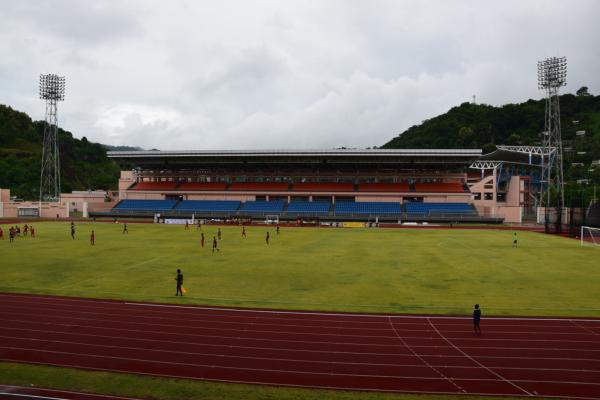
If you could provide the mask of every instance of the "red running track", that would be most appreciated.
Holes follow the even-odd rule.
[[[200,380],[298,387],[388,392],[555,397],[585,399],[600,399],[600,319],[524,318],[486,318],[482,320],[483,336],[473,336],[470,318],[450,317],[278,311],[158,304],[0,293],[0,360],[7,361]]]

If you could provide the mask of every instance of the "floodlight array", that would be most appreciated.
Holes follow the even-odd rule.
[[[551,57],[542,61],[538,61],[538,88],[541,89],[557,88],[566,85],[567,65],[566,57]]]
[[[65,77],[54,74],[40,74],[39,89],[40,99],[61,101],[64,100],[65,90]]]

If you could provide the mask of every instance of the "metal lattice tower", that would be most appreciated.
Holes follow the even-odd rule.
[[[65,86],[65,78],[54,74],[40,75],[39,90],[40,98],[46,101],[45,123],[44,128],[42,160],[41,165],[40,192],[39,201],[58,201],[60,197],[60,160],[58,142],[57,107],[57,103],[64,100]]]
[[[556,190],[556,199],[555,203],[556,211],[556,232],[561,232],[562,217],[562,213],[564,206],[564,192],[563,157],[560,116],[559,93],[559,88],[566,85],[567,65],[566,57],[552,57],[538,62],[538,88],[546,92],[545,120],[544,139],[544,147],[549,148],[555,148],[556,150],[542,171],[542,196],[546,194],[546,209],[545,228],[548,233],[548,208],[552,205],[551,192],[553,186]]]

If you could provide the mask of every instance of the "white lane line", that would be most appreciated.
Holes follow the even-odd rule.
[[[187,327],[187,334],[197,334],[197,331],[237,332],[252,333],[260,333],[275,334],[283,336],[288,335],[319,336],[324,337],[368,338],[395,339],[395,335],[390,336],[380,335],[343,334],[335,333],[302,332],[292,331],[247,329],[221,328],[206,326],[198,326],[194,327]],[[60,324],[56,322],[51,323],[54,325],[72,325],[76,324],[80,327],[114,329],[103,325],[103,323],[111,323],[123,325],[130,325],[158,327],[163,327],[172,329],[173,325],[105,319],[99,320],[94,318],[76,317],[55,317],[59,320],[74,321],[72,324]],[[501,338],[485,338],[480,341],[497,342],[516,342],[520,343],[525,342],[567,343],[600,344],[598,341],[578,340],[552,339],[523,339]],[[0,315],[13,314],[23,317],[25,316],[38,318],[46,316],[42,314],[38,314],[17,312],[0,312]],[[426,338],[422,336],[404,336],[405,339],[418,340],[434,340],[434,338]],[[86,325],[81,325],[79,321],[84,321],[91,324]],[[11,319],[9,320],[22,323],[27,321]],[[579,350],[600,351],[600,349],[582,349]],[[451,338],[457,340],[467,340],[467,338],[460,338]],[[44,324],[49,324],[38,320],[35,323]],[[145,330],[145,332],[161,332],[163,331],[149,331]],[[163,332],[169,335],[173,332]],[[124,328],[114,328],[115,329],[126,329]],[[424,332],[434,332],[430,330]]]
[[[441,337],[449,343],[453,347],[461,353],[466,357],[470,359],[477,364],[503,381],[507,383],[520,390],[529,396],[532,396],[532,393],[531,393],[525,389],[511,381],[505,378],[501,375],[489,368],[469,355],[461,349],[455,345],[449,340],[444,336],[439,331],[431,321],[432,320],[427,320],[432,327],[438,334]]]
[[[597,332],[592,330],[585,326],[580,324],[575,320],[569,320],[571,323],[580,328],[594,335],[596,335],[600,336],[600,333]]]
[[[214,320],[220,315],[205,315],[211,319],[187,318],[173,318],[158,316],[153,316],[137,315],[131,316],[124,313],[113,313],[51,308],[46,307],[44,310],[50,310],[62,313],[61,318],[71,318],[71,316],[65,316],[65,313],[78,315],[103,316],[121,318],[125,318],[128,322],[135,323],[143,323],[141,322],[134,322],[130,319],[140,319],[161,320],[168,321],[172,323],[178,321],[186,322],[187,327],[192,322],[232,325],[238,325],[292,327],[328,329],[340,329],[362,331],[382,331],[386,332],[390,331],[390,327],[380,328],[345,327],[338,325],[318,325],[269,323],[233,321],[228,321]],[[588,328],[583,327],[589,333],[567,332],[551,332],[551,333],[536,331],[508,331],[494,330],[494,334],[508,334],[531,335],[549,334],[552,335],[599,335]],[[11,307],[4,313],[13,314],[25,314],[19,310],[28,309],[39,310],[39,305],[32,306]],[[396,329],[400,332],[432,332],[431,329]],[[466,333],[471,332],[470,330],[445,330],[446,333]],[[252,317],[252,319],[267,320],[271,318]],[[579,329],[583,326],[577,325],[575,321],[570,321]],[[554,339],[558,341],[570,341],[562,339]],[[161,325],[159,324],[146,323],[152,325]],[[113,311],[115,308],[106,308]],[[541,340],[554,340],[552,339],[538,339]],[[295,322],[293,320],[287,319],[287,321]],[[28,315],[36,315],[29,312]],[[378,324],[383,326],[383,322]],[[497,338],[499,341],[503,338]],[[0,306],[0,314],[2,309]]]
[[[294,359],[290,358],[245,356],[217,353],[204,353],[189,351],[179,351],[171,349],[161,349],[142,347],[120,346],[71,341],[51,339],[47,339],[15,337],[0,335],[0,338],[40,342],[57,343],[71,345],[77,345],[125,350],[142,351],[163,353],[225,358],[257,360],[276,361],[321,364],[348,365],[375,366],[404,367],[423,367],[422,364],[375,363],[367,362],[355,362],[328,360]],[[395,354],[393,353],[386,353],[389,357],[413,355],[420,359],[427,367],[433,368],[438,374],[452,382],[452,378],[447,377],[435,368],[441,368],[448,367],[460,369],[481,369],[477,366],[449,365],[438,365],[430,364],[425,360],[408,345],[404,344],[412,354],[404,353]],[[557,371],[566,372],[581,372],[600,373],[600,370],[557,368],[508,367],[502,366],[494,367],[505,370]],[[284,352],[288,352],[288,349],[278,349]],[[328,352],[322,352],[326,354],[331,354]],[[445,356],[435,358],[442,358],[447,356]]]
[[[338,337],[373,338],[390,339],[395,338],[395,335],[366,335],[357,333],[353,335],[349,334],[337,333],[301,332],[294,331],[249,329],[247,328],[238,329],[230,328],[222,328],[207,326],[187,326],[188,332],[196,329],[202,331],[202,330],[231,332],[262,333],[272,333],[286,335],[327,336]],[[108,323],[143,326],[162,327],[172,329],[173,325],[161,324],[146,322],[137,322],[126,320],[127,321],[111,319],[91,318],[67,316],[61,316],[53,318],[71,321],[85,321],[91,323]],[[501,342],[548,342],[571,343],[595,343],[600,344],[600,341],[594,340],[577,340],[555,339],[522,339],[500,338],[487,338],[482,340]],[[14,315],[32,317],[48,317],[47,315],[41,314],[17,312],[18,311],[4,312],[0,311],[0,315]],[[421,336],[405,336],[406,339],[412,339],[419,340],[428,339]],[[249,324],[253,327],[264,326],[271,326],[271,324]],[[434,332],[430,330],[418,332]],[[453,338],[459,340],[463,340],[463,338]],[[94,327],[94,325],[89,325],[89,327]],[[388,328],[386,331],[391,332]],[[298,327],[303,327],[299,324]],[[320,328],[316,325],[315,328]]]
[[[339,351],[328,350],[294,349],[278,347],[247,346],[228,344],[203,343],[199,342],[187,342],[177,341],[177,345],[201,346],[225,348],[230,348],[245,349],[267,351],[279,351],[303,353],[315,353],[351,355],[378,356],[412,356],[412,353],[390,353]],[[173,344],[173,340],[166,340],[131,337],[115,336],[80,333],[42,330],[23,328],[4,327],[4,329],[50,334],[71,335],[107,339],[111,339],[150,342],[158,343]],[[600,363],[600,359],[575,358],[559,357],[531,357],[509,356],[478,356],[479,358],[488,359],[532,360],[557,361],[576,361]],[[465,358],[461,355],[444,355],[445,358]],[[423,355],[426,357],[434,357],[439,358],[439,355]],[[438,348],[441,346],[434,346]]]
[[[43,362],[27,361],[26,364],[45,365],[49,365],[88,370],[124,373],[133,373],[137,375],[141,375],[168,378],[230,383],[264,385],[285,387],[319,389],[368,392],[401,393],[428,394],[442,394],[453,395],[460,394],[459,392],[437,391],[428,391],[410,390],[351,387],[347,386],[307,385],[280,383],[273,381],[239,380],[233,380],[213,378],[200,378],[191,376],[163,374],[158,374],[143,372],[133,372],[128,370],[92,367],[74,364],[60,364],[48,362]],[[593,397],[554,395],[543,394],[545,395],[532,395],[532,397],[581,400],[598,400],[600,397]],[[469,392],[470,395],[487,396],[496,396],[513,397],[516,395],[511,392],[493,393],[485,392]],[[23,361],[6,358],[0,358],[1,361],[16,362],[23,362]],[[562,384],[578,386],[579,382],[559,382]],[[556,382],[534,381],[537,383],[556,383]]]
[[[383,345],[368,343],[346,342],[319,341],[299,340],[264,338],[233,336],[213,335],[158,331],[149,331],[147,330],[143,333],[157,334],[165,336],[181,336],[210,338],[270,342],[299,343],[305,344],[330,345],[346,345],[358,347],[370,346],[383,347],[401,347],[400,345],[388,344]],[[599,350],[564,348],[534,347],[511,347],[487,346],[463,346],[463,348],[477,350],[519,350],[552,351],[585,352],[585,353],[596,352],[600,352]],[[118,331],[131,332],[139,335],[140,331],[136,329],[116,328],[106,328],[94,326],[81,326],[73,324],[34,322],[38,325],[63,326],[71,328],[75,327],[84,328],[105,329],[113,331]],[[442,348],[445,346],[433,345],[412,345],[416,348]],[[11,320],[11,322],[15,322],[27,324],[33,322],[24,320]]]
[[[61,301],[108,304],[116,305],[118,304],[132,306],[136,306],[154,308],[174,308],[196,310],[221,311],[226,312],[252,313],[282,315],[296,315],[300,316],[305,315],[342,317],[355,317],[381,319],[391,318],[400,319],[412,319],[421,320],[431,318],[445,320],[470,320],[470,317],[439,315],[432,315],[428,316],[420,315],[375,314],[356,313],[304,311],[280,310],[268,310],[237,308],[222,307],[192,306],[169,304],[163,304],[136,302],[117,300],[82,299],[64,298],[59,298],[51,300]],[[486,317],[486,321],[492,320],[507,321],[553,321],[568,322],[570,318],[534,317]],[[586,322],[600,323],[600,318],[596,319],[585,319],[587,318],[575,319],[570,319]],[[7,294],[0,293],[1,296],[15,297],[25,299],[32,296],[27,296]],[[50,298],[42,296],[43,300]],[[56,304],[52,302],[49,304]],[[37,304],[41,303],[36,301]]]
[[[206,311],[236,312],[243,313],[242,315],[228,314],[210,314],[210,317],[241,318],[251,318],[263,320],[268,319],[290,321],[286,318],[277,318],[276,315],[295,315],[299,316],[308,315],[340,317],[365,317],[369,319],[379,319],[391,317],[396,319],[415,320],[414,322],[398,322],[399,324],[412,325],[422,325],[418,322],[430,318],[444,320],[456,320],[458,324],[444,324],[445,327],[455,325],[459,325],[458,321],[467,320],[471,317],[447,316],[395,315],[329,313],[319,312],[305,312],[243,309],[239,309],[218,307],[186,306],[148,303],[76,299],[67,301],[108,304],[114,307],[85,307],[87,308],[114,309],[115,305],[141,306],[155,309],[166,308],[181,308],[191,310]],[[501,317],[487,317],[487,321],[491,320],[504,322],[517,321],[540,321],[569,322],[569,318]],[[361,324],[381,324],[386,321],[379,322],[348,320],[321,320],[323,319],[312,320],[302,319],[303,321],[327,322]],[[565,325],[536,325],[535,328],[565,328]],[[570,319],[585,322],[600,323],[600,319],[574,319]],[[521,324],[503,324],[493,326],[500,327],[516,326],[522,328]],[[259,313],[264,315],[259,316],[248,316],[253,313]],[[43,304],[49,304],[56,305],[56,302],[46,302]],[[166,312],[156,311],[158,313],[173,315]],[[269,314],[273,315],[273,317],[265,317],[264,314]],[[44,302],[35,302],[36,306]],[[56,300],[66,300],[60,298]],[[537,331],[530,331],[533,333]]]
[[[6,392],[0,392],[0,396],[16,397],[20,398],[33,399],[54,400],[69,400],[67,399],[68,398],[43,396],[28,394],[10,393]]]
[[[393,325],[391,318],[389,320],[390,325],[396,334],[397,337],[406,348],[411,352],[425,365],[431,369],[436,373],[463,393],[467,393],[466,390],[459,385],[451,379],[429,363],[408,345],[402,337],[398,333]]]
[[[126,302],[125,304],[134,306],[164,308],[194,309],[216,311],[224,311],[224,310],[236,312],[261,313],[273,314],[303,315],[331,316],[346,317],[385,318],[426,320],[430,319],[453,320],[470,320],[470,317],[446,316],[400,315],[391,314],[387,315],[382,314],[378,315],[372,314],[345,314],[321,312],[307,312],[283,311],[263,310],[241,309],[231,308],[227,309],[214,307],[196,306],[170,305],[163,304],[141,303]],[[558,321],[569,322],[568,318],[546,318],[542,317],[538,318],[526,317],[486,317],[486,320],[515,321]],[[600,319],[576,319],[579,321],[600,323]]]
[[[34,388],[37,390],[41,390],[55,392],[70,394],[79,395],[85,395],[98,397],[111,399],[130,400],[142,400],[136,398],[126,397],[114,395],[108,395],[92,393],[77,392],[68,390],[56,389]],[[18,386],[10,385],[4,385],[0,385],[0,390],[12,389],[21,390],[30,390],[31,387]]]

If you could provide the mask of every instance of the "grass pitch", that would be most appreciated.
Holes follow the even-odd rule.
[[[438,230],[283,228],[277,236],[274,227],[246,227],[247,238],[242,238],[240,226],[223,227],[219,253],[211,253],[211,242],[217,231],[217,226],[203,226],[201,231],[192,226],[186,231],[183,226],[140,224],[128,224],[129,235],[122,234],[122,225],[109,223],[77,223],[77,240],[71,240],[69,223],[35,223],[37,238],[21,237],[12,242],[0,241],[0,291],[166,302],[275,308],[349,311],[464,314],[469,313],[474,303],[481,304],[485,315],[535,315],[600,316],[600,248],[580,247],[579,241],[535,233],[519,232],[519,248],[512,248],[512,231],[443,229]],[[181,267],[185,277],[184,286],[188,291],[184,298],[175,297],[175,271]],[[89,234],[93,228],[96,233],[96,246],[89,245]],[[205,234],[205,248],[200,247],[200,232]],[[269,245],[264,242],[267,230],[272,238]]]

